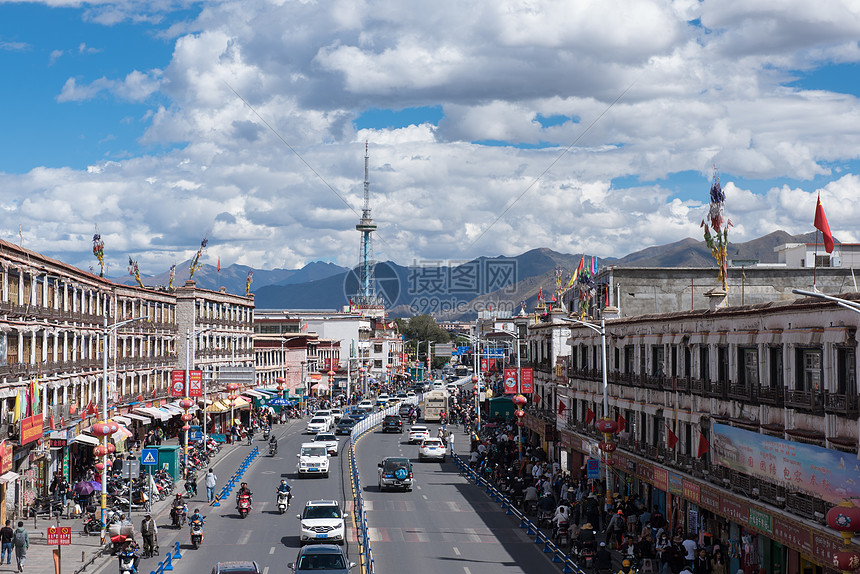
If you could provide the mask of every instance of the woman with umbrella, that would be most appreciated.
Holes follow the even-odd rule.
[[[79,504],[83,512],[89,504],[90,499],[94,491],[102,489],[100,483],[93,481],[81,481],[74,486],[73,491],[78,504]]]

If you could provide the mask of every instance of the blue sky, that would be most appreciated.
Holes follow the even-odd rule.
[[[372,202],[379,227],[377,252],[400,263],[517,254],[536,247],[618,257],[645,247],[700,236],[713,166],[718,168],[736,241],[750,240],[779,229],[798,234],[811,231],[815,197],[820,193],[834,233],[843,241],[860,241],[855,231],[860,143],[860,11],[850,0],[815,3],[787,0],[779,5],[683,0],[629,0],[620,11],[614,2],[509,2],[464,6],[448,0],[412,8],[371,0],[358,11],[347,4],[248,1],[194,2],[189,0],[0,2],[0,67],[8,79],[0,93],[0,127],[6,137],[0,161],[1,238],[18,242],[19,225],[29,247],[82,267],[92,265],[91,238],[96,226],[105,238],[109,264],[120,269],[131,254],[148,274],[190,258],[204,235],[210,238],[210,257],[260,267],[297,267],[317,258],[352,266],[359,246],[354,227],[361,201],[365,141],[369,141]]]

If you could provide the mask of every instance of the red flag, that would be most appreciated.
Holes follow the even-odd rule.
[[[667,439],[669,449],[674,449],[679,439],[678,438],[667,424],[664,423],[668,432]]]
[[[595,417],[595,413],[589,408],[587,408],[586,417],[586,424],[590,424],[594,421]]]
[[[562,399],[559,399],[558,410],[558,415],[563,415],[566,409],[567,408]]]
[[[60,417],[60,421],[59,423],[61,428],[65,427],[65,424],[64,417]]]
[[[819,193],[814,220],[814,227],[822,232],[826,251],[828,253],[832,253],[834,246],[832,234],[821,203]]]
[[[556,302],[555,292],[553,290],[553,292],[551,296],[551,302]]]
[[[583,270],[584,266],[584,254],[583,252],[580,263],[578,265],[576,270],[577,272],[577,274]]]
[[[49,428],[52,430],[56,430],[53,413],[52,413],[50,417],[49,418]]]
[[[709,441],[700,430],[700,434],[698,448],[697,457],[700,458],[709,451],[710,445]]]
[[[626,420],[623,416],[619,414],[617,422],[618,426],[618,431],[619,433],[623,432],[626,428]]]
[[[142,394],[139,394],[137,398],[137,402],[143,402],[144,398]]]
[[[536,394],[535,393],[534,401],[535,403],[539,403],[541,400],[541,396]]]
[[[541,301],[543,301],[543,293],[542,286],[539,290],[538,296],[538,300]]]
[[[70,414],[75,414],[77,411],[77,403],[72,403],[70,406]]]
[[[219,257],[218,255],[217,264],[217,270],[220,274],[221,268],[220,255]]]

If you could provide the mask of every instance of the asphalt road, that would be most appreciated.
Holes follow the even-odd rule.
[[[208,574],[218,561],[256,560],[264,574],[278,574],[290,572],[286,564],[295,561],[299,548],[299,521],[296,517],[308,499],[334,499],[344,504],[344,491],[349,495],[347,510],[352,509],[351,490],[348,480],[348,456],[332,457],[329,478],[296,479],[296,456],[300,443],[314,440],[311,435],[303,435],[306,419],[275,426],[275,432],[279,438],[279,454],[269,458],[267,443],[258,439],[253,442],[261,452],[242,477],[254,494],[254,509],[244,520],[235,510],[235,489],[219,507],[208,506],[202,478],[199,483],[199,494],[189,505],[190,512],[199,507],[206,518],[203,545],[197,550],[192,549],[188,527],[172,529],[167,511],[156,516],[161,556],[141,561],[139,572],[147,573],[155,569],[164,557],[165,549],[178,539],[181,545],[182,559],[174,562],[174,571],[181,573]],[[236,470],[251,448],[241,445],[220,456],[215,471],[219,479],[218,491]],[[282,515],[277,510],[275,491],[282,477],[286,478],[293,488],[293,497],[289,511]],[[115,572],[117,566],[114,558],[101,572]],[[348,437],[339,436],[341,449],[348,448]],[[357,553],[357,543],[348,541],[346,548]],[[347,518],[347,538],[355,538]]]
[[[406,443],[406,434],[384,434],[377,430],[364,435],[357,443],[356,454],[368,516],[369,529],[376,573],[385,574],[405,571],[424,574],[484,574],[515,573],[542,574],[560,571],[525,532],[513,518],[504,514],[495,503],[458,473],[454,462],[417,462],[417,446]],[[377,484],[377,464],[384,456],[403,456],[412,459],[415,484],[412,492],[392,491],[379,492]],[[455,442],[467,442],[467,436],[458,430]],[[432,435],[436,434],[439,425],[430,424]]]

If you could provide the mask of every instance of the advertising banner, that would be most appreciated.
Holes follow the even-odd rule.
[[[189,371],[189,382],[188,397],[202,397],[203,393],[203,372],[199,370]]]
[[[170,394],[174,397],[185,397],[185,372],[182,370],[173,370],[171,373],[171,381]]]
[[[4,474],[12,469],[13,463],[13,448],[11,444],[8,444],[6,440],[3,440],[0,444],[0,474]]]
[[[723,466],[757,478],[777,483],[790,490],[821,498],[836,505],[843,500],[860,498],[860,483],[857,479],[860,472],[860,462],[852,455],[812,445],[788,441],[721,424],[713,424],[713,452],[716,462]]]
[[[21,419],[20,440],[20,444],[24,445],[42,438],[43,426],[43,415],[42,413]]]
[[[657,488],[665,492],[669,491],[668,490],[668,473],[666,469],[657,467],[655,466],[653,469],[653,485]]]
[[[533,371],[530,367],[526,369],[521,369],[521,375],[522,377],[520,391],[523,394],[530,394],[534,393],[533,375]]]
[[[504,371],[504,394],[516,394],[517,390],[517,373],[516,369],[510,368],[506,368]]]

